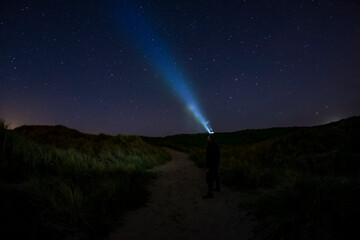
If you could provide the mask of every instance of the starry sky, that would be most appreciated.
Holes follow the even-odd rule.
[[[360,114],[360,2],[353,0],[304,0],[284,1],[278,0],[198,1],[190,0],[116,1],[44,0],[34,1],[2,0],[0,4],[0,117],[13,128],[24,124],[41,125],[52,125],[59,124],[88,133],[129,134],[152,136],[161,136],[183,133],[206,132],[190,112],[179,92],[171,85],[154,58],[142,45],[141,41],[161,40],[155,47],[163,43],[172,64],[177,66],[178,73],[192,93],[197,105],[215,132],[236,131],[244,129],[295,126],[308,126],[322,124]],[[124,16],[128,5],[147,26],[140,26]],[[148,28],[157,36],[149,36]],[[132,34],[132,29],[136,29],[139,36]],[[141,30],[147,31],[141,36]]]

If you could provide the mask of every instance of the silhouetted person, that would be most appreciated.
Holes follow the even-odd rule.
[[[208,143],[206,153],[206,180],[208,187],[208,192],[206,196],[203,197],[206,198],[211,198],[213,197],[214,185],[215,183],[215,191],[220,191],[220,181],[218,172],[220,157],[220,153],[218,145],[215,142],[215,138],[214,134],[210,134],[208,137]]]

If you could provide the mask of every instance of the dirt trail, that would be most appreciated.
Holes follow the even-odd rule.
[[[186,154],[169,149],[167,150],[172,156],[172,161],[152,169],[160,175],[149,188],[151,195],[150,200],[145,207],[139,209],[132,212],[125,216],[124,225],[111,234],[109,240],[136,239],[148,240],[175,239],[234,239],[238,240],[245,239],[249,239],[253,237],[253,230],[256,224],[247,214],[239,209],[239,205],[242,201],[241,193],[233,191],[225,187],[222,188],[220,193],[215,192],[214,199],[201,199],[206,192],[205,173],[197,167],[188,159]]]

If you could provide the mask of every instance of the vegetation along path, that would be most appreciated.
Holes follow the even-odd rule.
[[[242,202],[242,197],[241,193],[233,191],[225,187],[222,188],[220,193],[215,192],[214,199],[203,199],[202,197],[206,192],[205,173],[192,162],[188,159],[186,154],[169,149],[167,150],[172,156],[172,161],[157,167],[152,170],[158,173],[158,177],[150,187],[151,196],[147,205],[130,213],[125,217],[123,225],[110,235],[110,240],[132,239],[238,239],[236,240],[253,238],[253,230],[257,223],[245,212],[238,207]]]

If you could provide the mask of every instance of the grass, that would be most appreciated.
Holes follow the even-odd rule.
[[[47,126],[25,126],[12,131],[7,129],[4,123],[0,121],[0,216],[2,224],[0,235],[2,239],[61,239],[71,235],[81,239],[95,239],[105,235],[118,223],[119,217],[125,211],[139,207],[145,203],[148,195],[146,185],[154,176],[145,170],[169,160],[170,156],[158,148],[145,143],[140,137],[132,136],[123,136],[93,135],[85,134],[60,126],[53,127]]]
[[[257,235],[264,239],[349,239],[356,234],[358,221],[360,214],[358,203],[360,196],[359,183],[344,177],[315,177],[311,176],[288,180],[275,188],[259,191],[253,196],[248,199],[257,214],[263,222],[258,229]]]
[[[262,223],[257,230],[257,237],[261,239],[348,239],[357,229],[356,224],[360,216],[360,208],[357,204],[360,200],[360,117],[354,117],[337,122],[315,127],[279,128],[256,130],[247,130],[234,133],[220,133],[216,134],[217,141],[221,149],[220,174],[223,183],[233,188],[247,192],[249,196],[245,207],[253,210]],[[143,138],[148,142],[159,145],[163,144],[189,153],[189,158],[195,162],[199,167],[204,167],[205,161],[206,134],[196,134],[194,135],[176,135],[163,138],[149,139]]]
[[[60,126],[25,126],[12,131],[6,129],[5,123],[0,123],[0,216],[2,224],[0,236],[5,239],[37,239],[41,238],[56,239],[72,236],[81,239],[99,238],[109,232],[124,211],[142,206],[147,198],[146,185],[153,176],[145,170],[168,160],[170,156],[152,145],[165,146],[188,152],[190,157],[200,167],[204,166],[206,142],[206,134],[186,134],[157,138],[126,136],[90,135]],[[262,222],[257,231],[257,237],[264,239],[348,239],[356,233],[360,210],[358,203],[360,199],[360,117],[354,117],[337,122],[321,126],[307,128],[279,128],[256,130],[248,130],[232,133],[217,133],[216,137],[221,149],[220,173],[223,183],[248,193],[246,208],[252,209]]]

